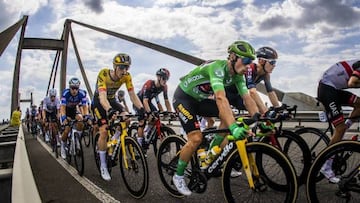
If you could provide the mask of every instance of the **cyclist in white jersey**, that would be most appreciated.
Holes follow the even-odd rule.
[[[354,88],[360,88],[360,60],[353,60],[341,61],[333,65],[324,72],[319,82],[317,95],[318,99],[324,106],[328,115],[328,117],[335,129],[330,142],[329,146],[341,140],[345,132],[351,125],[353,121],[349,119],[345,121],[341,106],[350,106],[354,108],[348,117],[355,117],[360,115],[360,99],[354,94],[343,89]],[[337,183],[341,180],[337,177],[332,170],[332,158],[329,158],[322,167],[320,172],[332,183]]]
[[[44,98],[43,103],[42,112],[42,116],[45,129],[45,132],[49,132],[48,131],[48,124],[51,119],[54,120],[59,120],[60,118],[60,101],[58,97],[57,96],[57,90],[55,89],[50,89],[49,92],[49,96]],[[49,141],[49,138],[48,133],[46,133],[45,137],[47,142]]]

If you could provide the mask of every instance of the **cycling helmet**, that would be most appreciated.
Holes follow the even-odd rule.
[[[228,53],[234,53],[239,57],[244,58],[242,57],[247,57],[253,60],[255,59],[255,51],[254,49],[248,42],[244,41],[235,41],[235,42],[231,44],[228,48]]]
[[[131,60],[130,56],[124,53],[120,53],[116,55],[113,60],[113,64],[116,65],[126,65],[130,66],[131,64]]]
[[[276,50],[272,49],[274,48],[268,47],[263,47],[259,48],[256,52],[256,57],[259,58],[272,59],[276,59],[278,58],[278,54],[277,54]]]
[[[74,77],[70,79],[69,82],[69,86],[72,87],[79,87],[80,85],[80,80],[78,78]]]
[[[170,72],[165,68],[160,68],[156,73],[156,75],[161,77],[167,80],[168,80],[170,76]]]
[[[123,90],[119,90],[118,93],[118,97],[124,97],[125,96],[125,92]]]
[[[50,97],[55,96],[56,98],[57,93],[56,89],[53,88],[49,90],[49,95]]]

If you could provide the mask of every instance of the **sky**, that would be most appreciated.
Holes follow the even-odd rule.
[[[240,1],[229,0],[70,0],[0,0],[0,32],[17,22],[25,15],[29,15],[25,37],[60,39],[66,19],[71,19],[158,44],[203,59],[226,59],[228,46],[235,40],[245,40],[251,43],[255,49],[269,45],[278,51],[279,59],[271,77],[272,86],[284,92],[300,92],[316,97],[317,83],[323,71],[339,60],[360,59],[360,2],[356,0],[247,0]],[[102,67],[112,68],[112,60],[116,53],[124,52],[130,55],[133,63],[129,71],[132,77],[137,92],[146,80],[155,78],[155,71],[160,68],[168,68],[172,74],[168,82],[170,100],[181,76],[193,69],[194,65],[133,43],[94,31],[76,24],[71,24],[82,62],[93,92],[94,91],[97,74]],[[20,78],[20,99],[28,99],[32,91],[36,105],[45,96],[56,51],[34,50],[23,50],[22,55]],[[10,118],[11,94],[14,66],[20,30],[0,58],[0,116],[0,120]],[[67,80],[74,76],[82,78],[73,47],[69,44],[67,71]],[[24,113],[29,104],[23,102],[20,107]],[[55,88],[59,87],[59,78],[57,78]]]

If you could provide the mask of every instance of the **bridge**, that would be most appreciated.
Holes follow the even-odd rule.
[[[3,196],[6,202],[73,202],[136,202],[127,193],[120,178],[114,173],[112,182],[104,182],[96,169],[91,148],[85,148],[85,173],[83,177],[78,176],[73,168],[60,158],[56,160],[49,151],[49,147],[41,140],[32,138],[27,131],[22,128],[12,128],[7,126],[1,131],[0,156],[0,178],[1,188],[7,184],[7,190],[0,189],[0,200]],[[25,37],[28,16],[24,16],[21,20],[0,33],[0,57],[13,37],[21,30],[14,71],[11,104],[11,112],[17,108],[21,102],[32,102],[32,97],[28,99],[19,99],[19,79],[22,50],[27,49],[54,50],[56,53],[47,89],[54,88],[56,75],[59,67],[60,77],[59,85],[61,90],[66,87],[66,67],[68,55],[68,46],[70,39],[74,48],[77,60],[87,91],[91,98],[93,92],[88,81],[71,26],[75,24],[124,40],[140,45],[171,56],[195,65],[202,64],[205,60],[166,47],[102,28],[69,19],[65,21],[63,32],[60,39],[50,39]],[[178,202],[179,200],[168,195],[161,185],[157,173],[154,155],[149,153],[148,160],[150,171],[150,186],[147,196],[142,200],[136,201],[157,202]],[[300,111],[317,111],[321,109],[314,98],[300,92],[284,92],[275,88],[278,98],[285,103],[298,105]],[[209,203],[222,198],[220,179],[210,181],[207,193]],[[186,202],[197,201],[205,196],[199,194],[185,199]],[[266,93],[264,86],[260,84],[258,88],[262,93]],[[13,161],[18,157],[20,163],[26,165],[18,165]],[[301,203],[304,198],[303,194],[299,198]]]

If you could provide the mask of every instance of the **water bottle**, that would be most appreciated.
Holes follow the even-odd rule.
[[[201,148],[197,150],[197,154],[199,162],[200,169],[206,169],[208,165],[206,164],[205,160],[207,155],[206,154],[206,150],[203,148]]]
[[[210,150],[208,152],[206,157],[205,162],[207,165],[210,165],[215,158],[221,153],[221,149],[220,147],[216,145],[217,146],[215,146]]]

